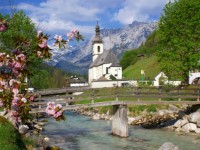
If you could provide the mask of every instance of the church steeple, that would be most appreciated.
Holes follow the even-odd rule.
[[[96,31],[95,29],[96,33],[96,36],[100,36],[100,28],[98,24],[98,20],[97,19]]]
[[[100,28],[98,24],[98,20],[97,23],[95,30],[96,33],[95,36],[93,40],[93,44],[96,43],[102,43],[102,39],[100,35]]]
[[[95,35],[93,39],[93,49],[92,53],[93,57],[93,61],[101,54],[103,53],[103,43],[102,39],[100,35],[100,28],[98,24],[98,20],[97,23],[95,30]]]

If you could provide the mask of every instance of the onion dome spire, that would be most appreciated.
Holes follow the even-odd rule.
[[[102,43],[102,39],[100,35],[100,28],[98,23],[98,19],[97,22],[97,24],[95,30],[96,33],[94,39],[93,38],[93,43]]]

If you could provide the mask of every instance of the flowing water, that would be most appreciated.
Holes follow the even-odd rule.
[[[192,135],[186,135],[169,131],[158,129],[145,129],[137,127],[129,126],[129,138],[122,138],[115,136],[111,135],[111,122],[102,120],[93,120],[89,117],[77,114],[73,112],[66,112],[65,115],[68,120],[57,122],[54,120],[49,118],[47,123],[42,134],[50,138],[50,144],[58,146],[64,150],[157,150],[165,142],[171,142],[177,145],[180,150],[200,150],[200,136]]]

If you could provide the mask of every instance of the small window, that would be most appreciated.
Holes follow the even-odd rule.
[[[100,46],[98,46],[97,49],[98,52],[100,52]]]
[[[115,74],[115,77],[117,77],[117,74]]]

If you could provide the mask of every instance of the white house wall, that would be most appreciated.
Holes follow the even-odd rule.
[[[95,81],[91,82],[91,88],[100,88],[113,87],[117,86],[120,87],[124,84],[128,84],[130,86],[137,86],[137,84],[138,86],[137,81],[129,80],[130,81],[124,80],[116,81],[110,80],[108,81]]]
[[[88,83],[72,83],[71,82],[70,87],[77,87],[88,86]]]
[[[200,77],[200,72],[196,72],[194,73],[190,73],[189,78],[189,84],[193,84],[192,83],[194,80],[195,79]]]

